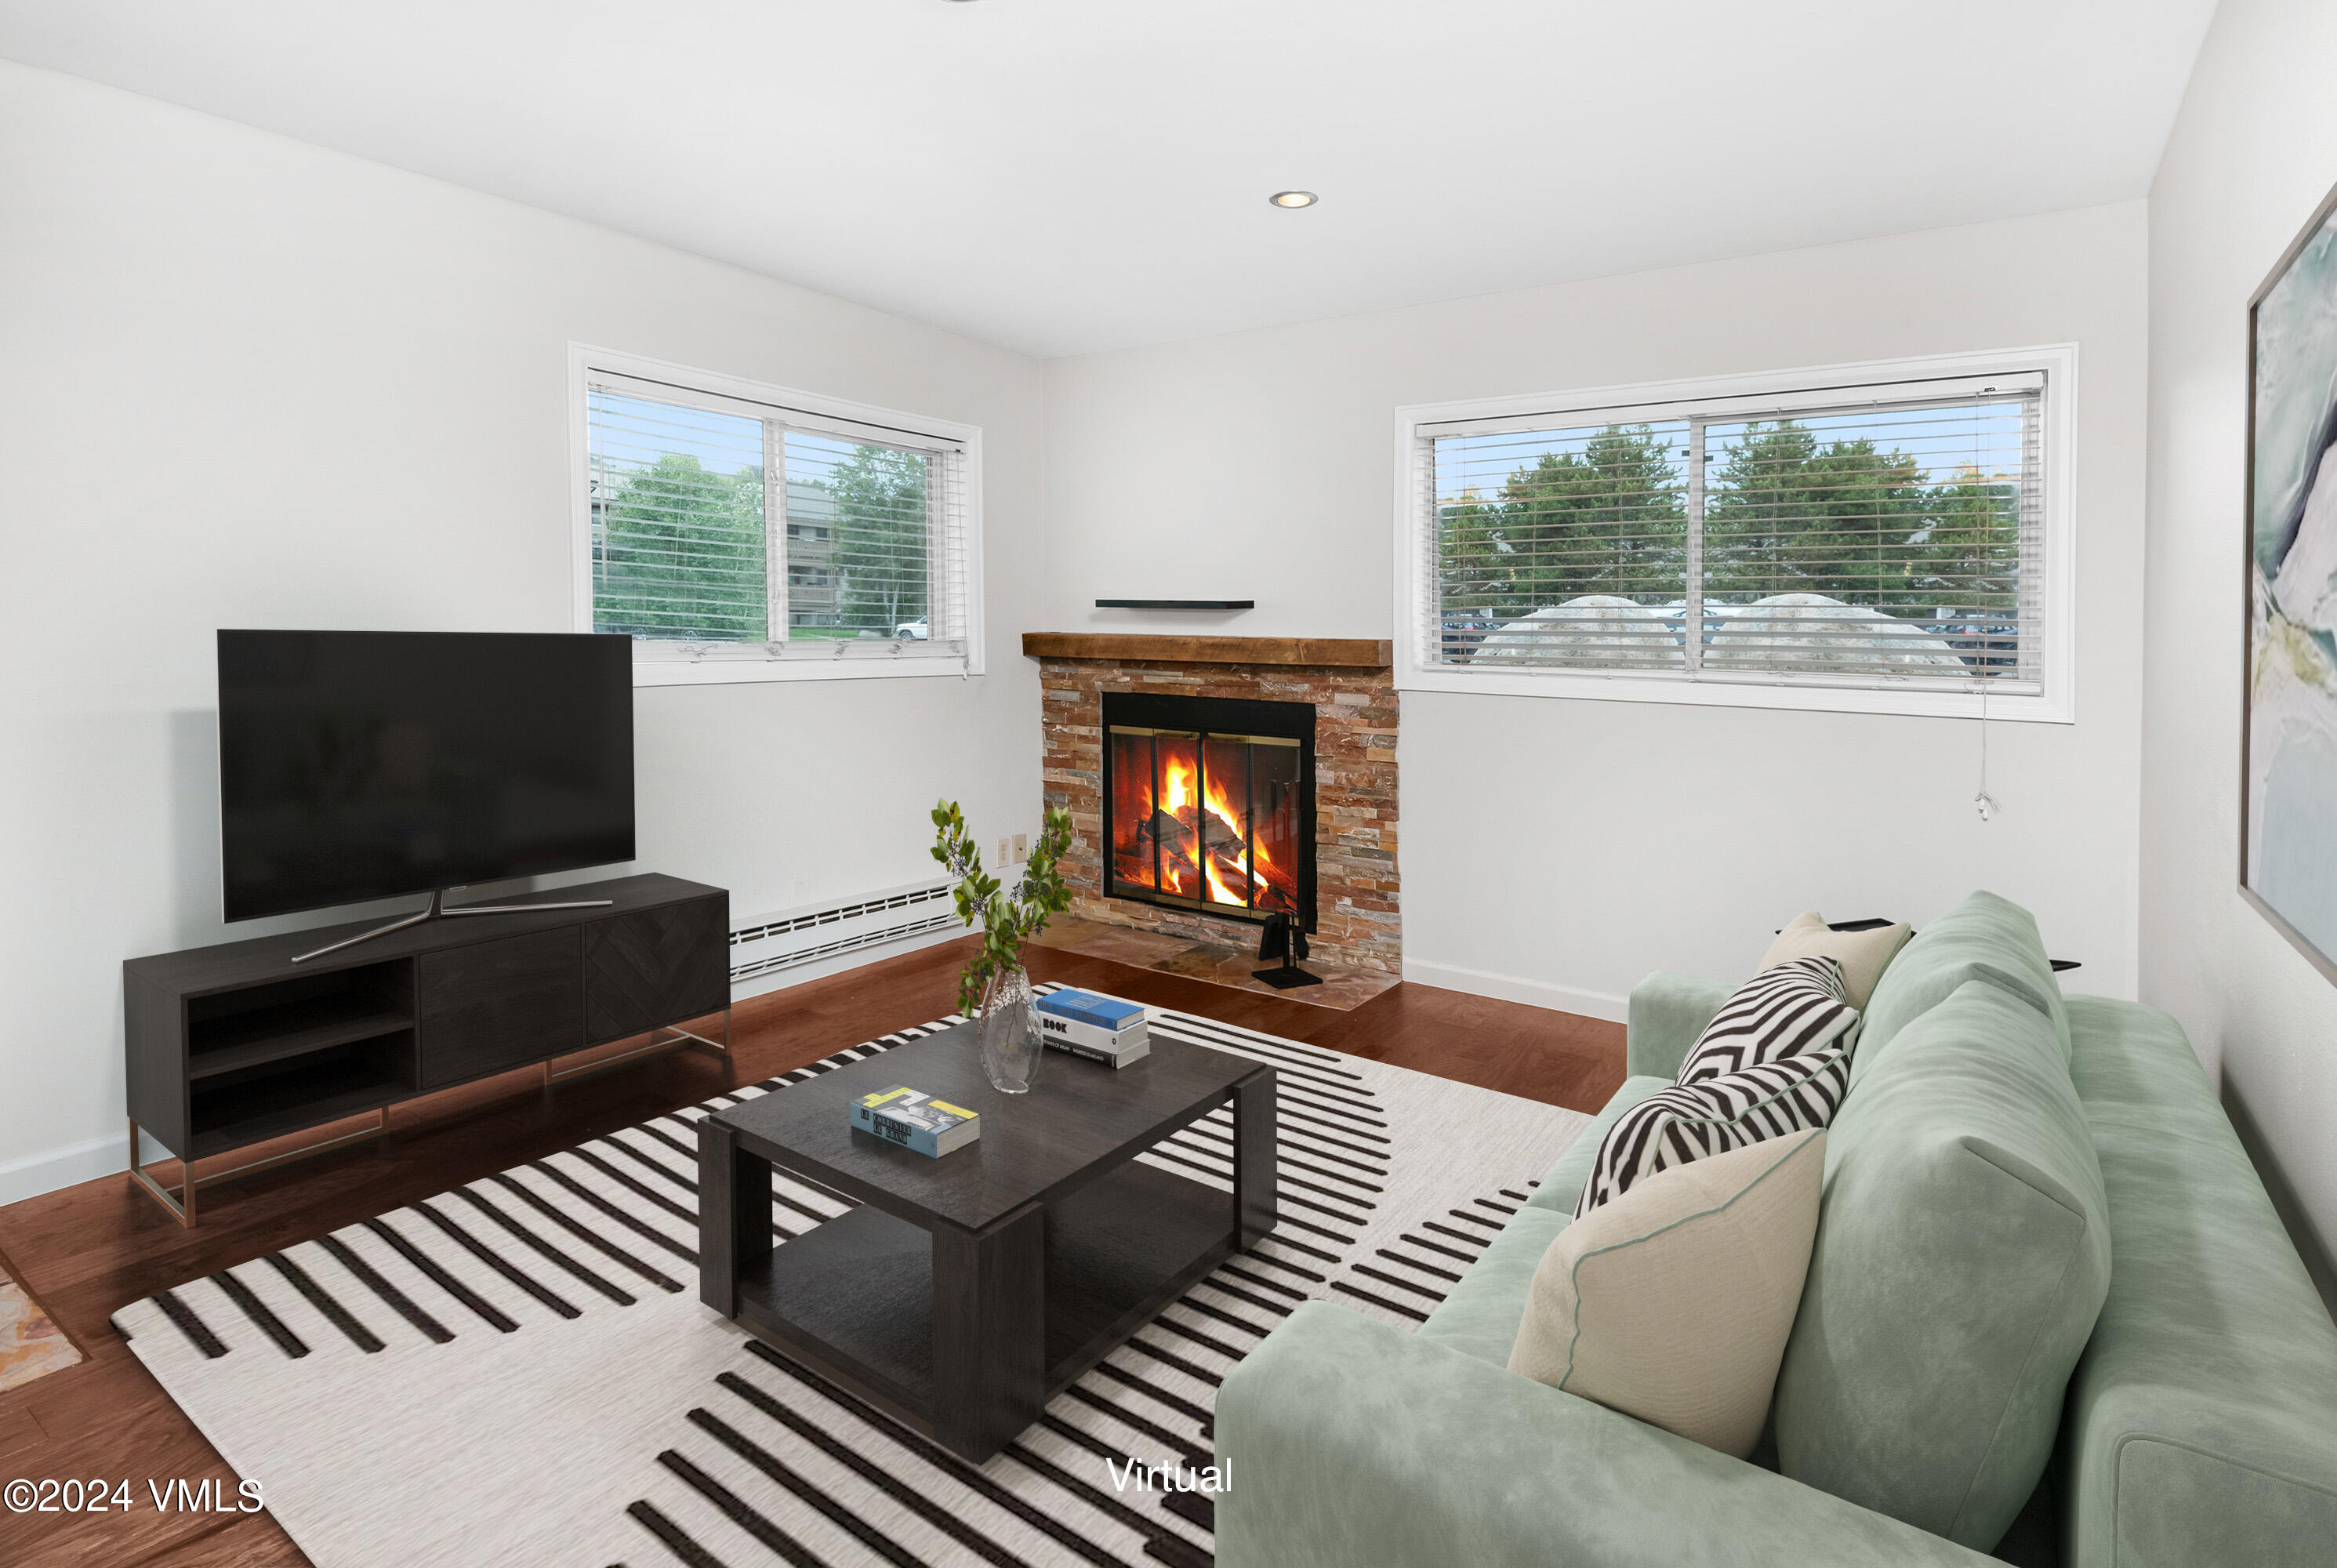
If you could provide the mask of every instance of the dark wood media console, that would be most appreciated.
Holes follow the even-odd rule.
[[[665,876],[644,875],[501,900],[504,906],[609,898],[608,907],[462,916],[412,926],[296,966],[292,958],[378,923],[364,922],[130,960],[123,965],[132,1174],[186,1225],[196,1222],[192,1161],[374,1111],[476,1079],[541,1062],[551,1083],[553,1058],[645,1034],[654,1037],[641,1054],[685,1045],[728,1049],[729,917],[727,891]],[[183,1162],[176,1199],[143,1171],[141,1129]],[[727,1016],[721,1046],[673,1026],[717,1013]]]

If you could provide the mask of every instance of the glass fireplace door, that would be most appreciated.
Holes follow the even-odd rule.
[[[1296,739],[1116,725],[1109,727],[1110,893],[1237,916],[1300,913],[1298,892],[1305,840],[1302,743]]]

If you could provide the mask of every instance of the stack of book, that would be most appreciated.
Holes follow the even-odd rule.
[[[862,1097],[852,1103],[850,1116],[852,1126],[872,1133],[888,1142],[932,1157],[939,1157],[980,1138],[981,1126],[978,1113],[904,1086],[895,1085]]]
[[[1037,997],[1035,1004],[1041,1034],[1047,1046],[1120,1068],[1149,1054],[1147,1012],[1141,1005],[1085,990],[1063,989]]]

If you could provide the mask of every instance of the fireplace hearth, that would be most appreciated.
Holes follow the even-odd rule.
[[[1259,924],[1281,914],[1309,932],[1315,928],[1315,709],[1313,704],[1157,693],[1101,691],[1105,891],[1109,897]]]

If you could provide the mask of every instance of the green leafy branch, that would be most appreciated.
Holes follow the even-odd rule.
[[[1022,950],[1026,941],[1043,928],[1049,917],[1068,908],[1071,894],[1058,867],[1071,841],[1071,821],[1067,809],[1049,808],[1043,814],[1042,828],[1012,892],[983,870],[979,850],[967,830],[959,804],[944,799],[931,812],[937,832],[932,858],[946,866],[956,881],[953,898],[962,921],[971,928],[979,917],[983,927],[982,947],[961,973],[959,1009],[969,1016],[975,1013],[991,982],[999,975],[1022,967]]]

